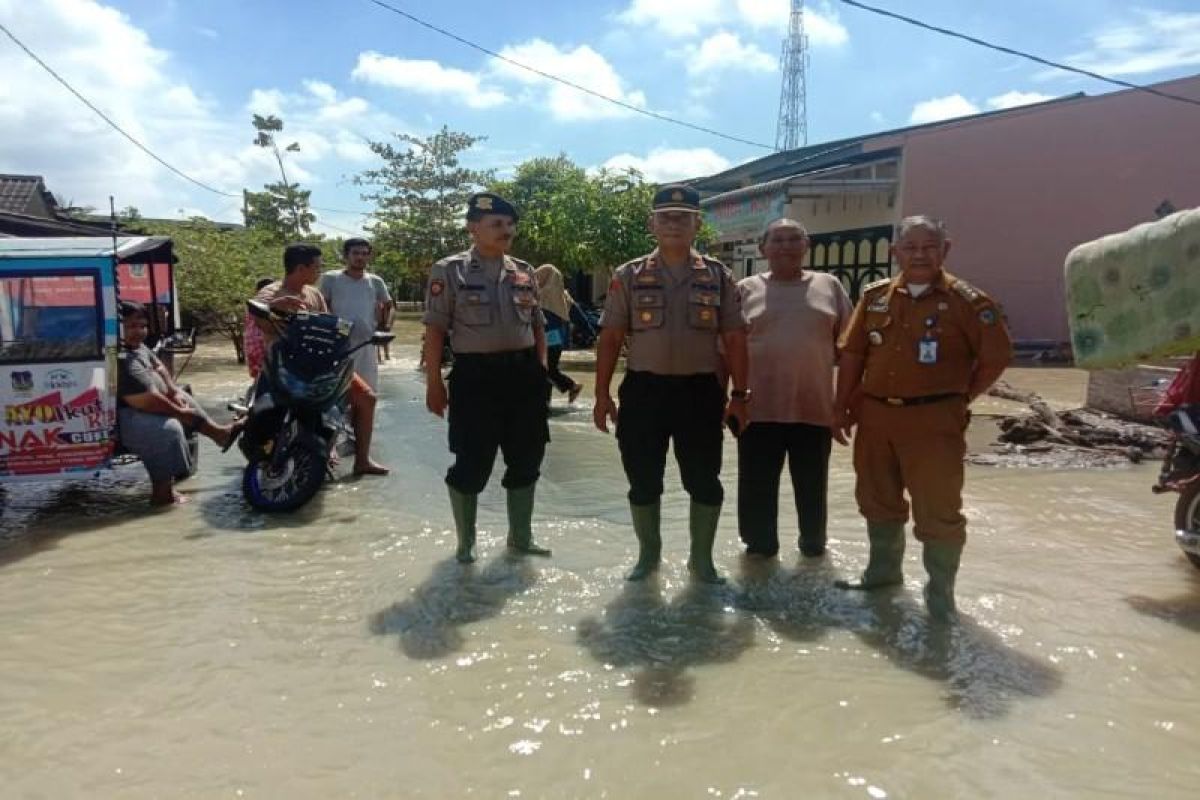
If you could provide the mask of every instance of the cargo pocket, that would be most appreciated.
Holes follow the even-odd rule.
[[[719,322],[720,294],[719,286],[695,286],[689,294],[689,304],[688,321],[690,326],[694,328],[710,330],[718,328]]]
[[[633,299],[633,307],[631,311],[631,330],[647,330],[661,327],[664,323],[666,298],[663,290],[636,290],[632,293]]]
[[[459,320],[463,323],[470,326],[483,326],[493,324],[493,305],[490,297],[486,291],[467,291],[459,294]]]
[[[532,320],[534,311],[538,308],[538,302],[533,290],[532,286],[514,286],[512,289],[512,295],[515,312],[519,321],[528,323]]]

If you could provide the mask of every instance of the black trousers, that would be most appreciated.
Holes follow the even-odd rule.
[[[449,380],[449,448],[457,456],[446,477],[447,484],[465,494],[479,494],[487,484],[499,449],[507,468],[501,484],[508,489],[524,488],[538,479],[549,433],[545,395],[546,373],[537,358],[534,349],[494,354],[456,354]]]
[[[786,456],[792,483],[800,530],[799,545],[804,552],[823,550],[826,540],[828,468],[832,437],[830,428],[800,423],[773,423],[753,422],[738,438],[738,512],[739,534],[748,551],[770,556],[778,553],[778,503],[781,473]]]
[[[722,452],[724,393],[714,374],[667,376],[634,371],[627,373],[618,391],[618,419],[616,433],[623,466],[630,486],[628,497],[633,505],[649,505],[661,498],[668,445],[672,441],[684,488],[694,501],[706,505],[720,505],[723,500],[723,489],[719,479]]]
[[[548,371],[547,375],[549,383],[546,388],[547,403],[552,393],[551,386],[557,388],[559,392],[566,393],[573,389],[576,382],[560,370],[558,366],[563,352],[563,347],[548,347],[547,353],[548,357]]]

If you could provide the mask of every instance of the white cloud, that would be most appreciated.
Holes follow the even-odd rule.
[[[745,43],[736,34],[725,31],[721,31],[707,38],[697,48],[689,48],[686,68],[689,74],[694,76],[730,70],[741,70],[753,72],[770,72],[776,70],[776,59],[771,56],[752,43]]]
[[[539,38],[525,43],[506,47],[499,53],[504,57],[524,65],[570,81],[605,96],[639,107],[647,105],[645,95],[640,91],[626,89],[623,80],[612,65],[598,52],[585,44],[568,51]],[[492,73],[498,77],[517,82],[532,91],[531,100],[545,104],[556,121],[573,121],[620,117],[632,112],[601,99],[498,59],[491,62]]]
[[[910,123],[915,124],[929,123],[951,118],[965,116],[979,113],[980,108],[960,94],[954,94],[920,102],[915,105],[910,116]]]
[[[632,0],[628,8],[617,16],[618,20],[632,27],[652,27],[659,33],[675,38],[693,37],[719,26],[747,28],[759,31],[775,31],[780,39],[787,33],[790,17],[790,0],[693,0],[685,5],[679,0]],[[811,45],[817,47],[839,47],[849,42],[849,32],[841,23],[838,15],[827,0],[805,8],[805,30]]]
[[[1025,92],[1013,90],[988,99],[986,104],[992,109],[1006,109],[1043,102],[1054,99],[1055,96],[1036,92]]]
[[[1110,25],[1093,34],[1088,49],[1069,56],[1064,59],[1070,65],[1112,76],[1128,76],[1149,74],[1168,69],[1178,69],[1200,65],[1200,12],[1173,12],[1145,9],[1133,9],[1133,19]],[[1064,77],[1070,73],[1055,70],[1043,73],[1042,77]]]
[[[633,0],[629,7],[616,18],[622,22],[635,27],[654,26],[659,33],[678,38],[693,36],[699,33],[704,29],[720,23],[724,16],[723,0],[690,0],[686,5],[677,0]]]
[[[713,174],[728,169],[731,165],[730,161],[709,148],[676,149],[666,148],[655,148],[644,157],[629,153],[622,153],[607,160],[602,166],[608,169],[621,170],[630,168],[638,170],[649,181],[659,183]]]
[[[455,68],[446,67],[434,60],[404,59],[369,51],[360,54],[351,78],[371,84],[404,90],[426,95],[444,97],[477,109],[491,108],[508,101],[508,97],[501,91],[484,87],[480,75]]]
[[[33,50],[115,122],[174,167],[235,197],[221,197],[184,182],[119,135],[15,47],[0,47],[0,161],[7,171],[44,175],[49,189],[83,205],[106,207],[108,195],[114,195],[119,206],[135,205],[146,216],[172,216],[181,209],[225,219],[238,219],[240,189],[278,180],[278,168],[269,152],[253,146],[250,112],[279,115],[286,121],[285,142],[299,141],[301,152],[286,154],[289,177],[315,188],[333,159],[354,161],[362,156],[357,133],[379,139],[402,127],[399,121],[369,108],[361,98],[341,98],[332,87],[313,80],[294,95],[268,86],[251,91],[245,108],[222,108],[197,85],[180,78],[174,54],[160,47],[126,15],[95,0],[0,0],[0,18]],[[313,202],[343,205],[326,199],[318,187]]]

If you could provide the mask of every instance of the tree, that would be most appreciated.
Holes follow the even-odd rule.
[[[601,170],[591,173],[570,161],[564,154],[553,158],[536,158],[518,165],[512,179],[494,183],[491,188],[512,201],[521,214],[521,222],[513,250],[514,254],[533,263],[553,263],[567,273],[578,270],[592,272],[599,268],[610,268],[650,251],[655,246],[647,228],[655,187],[645,182],[637,170]],[[701,230],[699,241],[703,245],[711,236],[711,228]]]
[[[289,182],[282,155],[275,137],[283,131],[284,122],[273,115],[264,116],[253,113],[252,124],[257,132],[254,145],[272,151],[278,164],[282,181],[265,185],[263,192],[244,192],[245,207],[244,211],[245,223],[248,228],[261,228],[275,232],[279,240],[293,240],[309,234],[315,217],[309,210],[311,190],[300,190],[299,185]],[[284,152],[300,152],[299,142],[292,142],[284,148]]]
[[[354,179],[357,185],[368,187],[362,198],[376,203],[372,223],[367,227],[374,239],[375,267],[402,294],[414,294],[422,289],[430,267],[437,259],[466,248],[468,239],[464,226],[464,211],[469,196],[492,179],[492,171],[470,169],[461,165],[459,156],[484,138],[443,128],[438,133],[422,138],[406,134],[396,134],[397,143],[369,142],[370,149],[383,160],[382,166],[362,172]]]

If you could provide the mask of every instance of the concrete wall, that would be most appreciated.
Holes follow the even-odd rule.
[[[1077,244],[1154,219],[1156,206],[1168,199],[1178,209],[1200,206],[1200,109],[1136,91],[1122,91],[874,140],[871,149],[904,144],[900,216],[927,212],[947,221],[954,243],[948,267],[1002,301],[1017,339],[1068,339],[1062,274],[1065,255]],[[1164,91],[1200,100],[1200,76],[1155,86]]]

